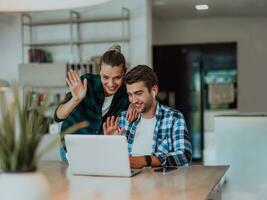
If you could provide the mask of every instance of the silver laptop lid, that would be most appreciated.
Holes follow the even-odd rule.
[[[131,176],[131,172],[128,154],[128,148],[127,141],[125,136],[116,136],[94,135],[65,135],[66,148],[67,148],[69,163],[72,174],[83,175],[90,175],[113,176]]]

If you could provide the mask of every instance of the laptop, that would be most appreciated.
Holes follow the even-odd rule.
[[[128,146],[126,136],[88,135],[65,135],[65,140],[67,151],[67,155],[69,163],[71,173],[75,175],[85,175],[108,176],[121,176],[130,177],[137,174],[141,172],[141,169],[130,169],[130,163],[128,153]]]

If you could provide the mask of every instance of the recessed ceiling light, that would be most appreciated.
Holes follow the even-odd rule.
[[[205,10],[209,9],[209,6],[206,4],[200,4],[202,5],[197,5],[194,7],[198,10]]]

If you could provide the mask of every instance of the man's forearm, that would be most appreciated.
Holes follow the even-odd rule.
[[[130,162],[131,168],[142,168],[146,166],[147,166],[148,162],[147,164],[145,156],[130,156]],[[150,156],[151,158],[151,167],[157,167],[161,166],[161,163],[159,159],[155,156]]]
[[[74,100],[74,98],[71,98],[69,101],[64,104],[61,104],[58,108],[56,112],[57,118],[60,119],[66,119],[69,115],[76,107],[80,102]]]
[[[151,166],[153,167],[157,167],[161,166],[161,163],[159,159],[155,156],[151,156]]]

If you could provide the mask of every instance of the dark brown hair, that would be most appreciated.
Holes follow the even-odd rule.
[[[126,74],[124,80],[126,85],[127,84],[131,84],[142,81],[144,82],[146,87],[148,88],[149,91],[149,93],[154,85],[158,85],[158,79],[156,73],[149,67],[145,65],[138,65],[132,69]]]
[[[100,69],[103,62],[104,63],[111,66],[111,67],[118,66],[122,66],[126,73],[126,63],[124,55],[121,52],[121,47],[118,45],[113,45],[103,54],[100,60]]]

